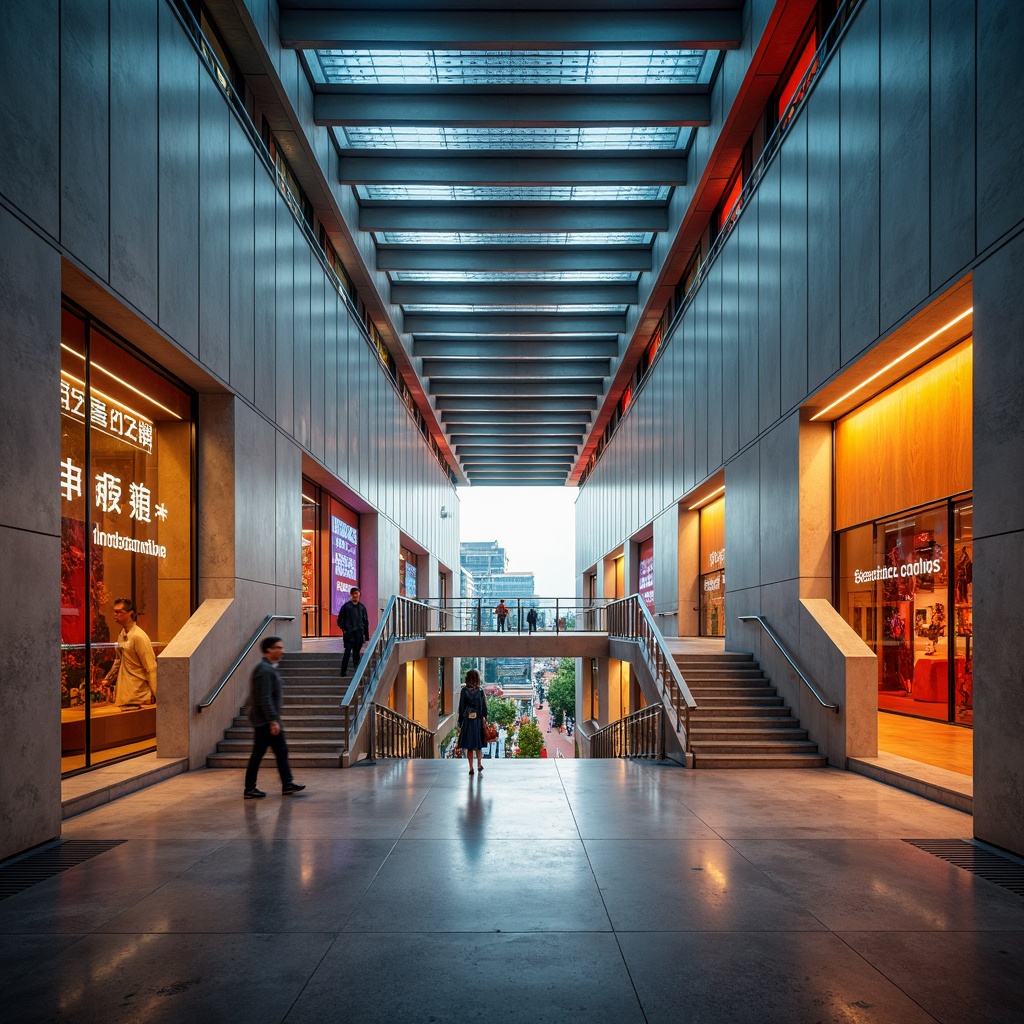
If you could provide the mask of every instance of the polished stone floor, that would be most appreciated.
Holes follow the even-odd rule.
[[[260,775],[269,798],[243,802],[241,772],[204,770],[181,775],[66,821],[64,838],[125,839],[122,845],[0,903],[0,1022],[354,1022],[671,1022],[675,1024],[812,1024],[822,1022],[1010,1024],[1024,1020],[1024,899],[900,841],[971,836],[970,817],[857,775],[838,771],[704,772],[612,761],[490,762],[483,776],[468,777],[461,761],[396,762],[303,774],[306,794],[282,799],[269,761]]]

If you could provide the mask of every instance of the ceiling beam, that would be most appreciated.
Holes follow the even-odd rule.
[[[346,149],[338,159],[338,180],[344,184],[454,185],[459,184],[509,186],[532,185],[683,185],[687,179],[687,159],[676,150],[645,150],[638,153],[608,155],[604,152],[549,155],[544,150],[500,151],[499,155],[481,156],[475,151],[402,150],[387,151]]]
[[[314,122],[323,126],[352,127],[382,126],[405,127],[639,127],[706,126],[710,121],[710,96],[705,92],[695,92],[693,86],[670,88],[625,86],[613,89],[602,87],[573,87],[553,92],[550,86],[482,86],[454,88],[450,85],[419,84],[413,92],[408,86],[319,85],[314,96]]]
[[[441,414],[442,424],[451,429],[469,430],[479,426],[481,430],[490,427],[514,427],[518,429],[547,429],[551,425],[565,426],[568,430],[587,426],[590,417],[585,413],[570,411],[548,411],[526,410],[522,412],[510,409],[503,412],[491,412],[452,410]]]
[[[522,435],[515,431],[507,433],[492,433],[486,437],[471,435],[455,435],[450,438],[451,443],[455,445],[456,452],[459,457],[468,452],[491,447],[496,444],[505,445],[527,452],[539,452],[567,445],[575,450],[582,442],[581,435],[563,434],[534,436]]]
[[[467,361],[447,360],[424,360],[421,374],[432,381],[442,379],[472,379],[495,376],[510,380],[534,379],[541,380],[569,378],[578,379],[603,379],[611,373],[610,360],[567,361],[542,359],[538,360],[471,360]]]
[[[428,246],[378,246],[376,250],[377,269],[382,270],[469,270],[515,272],[534,272],[570,270],[624,270],[647,271],[653,267],[650,247],[621,247],[561,246],[545,245],[532,247],[510,246],[489,247],[471,246],[432,247]]]
[[[524,380],[492,379],[466,380],[436,379],[429,381],[429,393],[434,396],[471,398],[473,402],[492,397],[525,398],[574,398],[583,397],[594,398],[604,395],[603,381],[595,378],[583,379],[549,379],[543,380],[522,379]],[[487,402],[489,408],[493,403]]]
[[[473,449],[477,454],[504,457],[516,455],[516,449],[499,443],[489,446],[480,446]],[[546,450],[552,454],[570,457],[574,457],[577,452],[577,445],[554,446]]]
[[[544,424],[512,422],[497,424],[457,424],[450,427],[449,439],[451,443],[473,444],[482,440],[507,435],[525,438],[546,438],[554,436],[572,437],[578,444],[586,427],[570,424]],[[557,436],[551,431],[558,431]]]
[[[638,201],[607,203],[585,202],[508,203],[496,204],[477,202],[440,202],[425,204],[402,201],[384,204],[363,202],[359,210],[359,228],[365,231],[476,231],[498,233],[581,231],[663,231],[668,229],[668,203]]]
[[[398,304],[473,305],[521,305],[532,306],[545,304],[558,305],[611,304],[628,305],[638,302],[638,288],[636,284],[610,283],[578,284],[574,283],[550,284],[535,282],[432,284],[434,283],[398,283],[391,285],[391,301]]]
[[[619,11],[513,10],[460,10],[456,17],[448,10],[423,11],[405,10],[398,18],[392,11],[377,9],[315,10],[282,9],[279,15],[279,36],[283,47],[293,49],[393,49],[548,50],[581,49],[604,50],[641,49],[737,49],[742,41],[742,15],[740,11],[702,10],[637,10],[627,6]]]
[[[511,337],[453,338],[430,337],[420,338],[413,339],[412,356],[417,357],[450,358],[459,360],[484,358],[517,359],[553,358],[560,359],[609,359],[618,357],[618,343],[616,338],[553,338],[549,340],[525,339]]]
[[[403,316],[403,331],[412,334],[455,334],[484,335],[491,333],[533,335],[595,333],[604,335],[622,333],[626,328],[626,316],[622,314],[593,313],[589,314],[541,314],[537,313],[505,314],[408,313]]]
[[[471,390],[467,393],[443,395],[434,394],[434,408],[439,412],[457,412],[461,414],[473,413],[477,410],[488,413],[514,412],[525,417],[533,413],[582,413],[588,416],[597,408],[597,399],[589,394],[546,396],[537,395],[525,396],[512,394],[483,396]]]

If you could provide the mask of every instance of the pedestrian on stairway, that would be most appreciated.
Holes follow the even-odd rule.
[[[363,644],[369,639],[370,633],[367,608],[359,601],[360,593],[359,587],[353,587],[350,592],[349,600],[340,607],[336,624],[342,629],[344,638],[344,650],[341,667],[341,676],[346,676],[350,655],[353,659],[353,676],[357,670]]]
[[[250,720],[254,729],[254,744],[245,774],[244,799],[258,799],[266,797],[266,792],[256,788],[258,769],[268,746],[274,751],[283,795],[291,795],[306,789],[305,785],[294,782],[289,764],[287,744],[281,723],[282,681],[276,666],[285,652],[281,637],[267,636],[261,642],[262,659],[252,673],[248,706]]]

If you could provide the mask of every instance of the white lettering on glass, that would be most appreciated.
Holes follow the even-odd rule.
[[[95,504],[105,513],[121,513],[119,502],[122,494],[120,478],[108,473],[96,474],[95,481]]]
[[[890,579],[910,577],[935,574],[941,571],[941,559],[919,559],[913,562],[908,562],[901,565],[879,566],[870,570],[854,569],[854,580],[856,584],[875,582]]]
[[[129,489],[130,517],[143,522],[151,522],[150,516],[151,506],[151,492],[145,485],[132,482]]]
[[[74,497],[82,497],[83,473],[83,468],[74,464],[69,456],[61,464],[61,487],[64,500],[71,501]]]

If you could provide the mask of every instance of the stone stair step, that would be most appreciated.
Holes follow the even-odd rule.
[[[828,762],[825,755],[792,753],[794,754],[707,754],[694,756],[695,767],[705,769],[786,769],[826,767]]]
[[[776,740],[771,738],[764,740],[711,741],[691,739],[691,749],[696,757],[712,754],[732,754],[805,753],[818,754],[817,744],[808,740]]]
[[[787,716],[747,716],[739,715],[731,716],[701,717],[699,711],[690,713],[691,730],[700,729],[715,732],[725,729],[747,728],[766,729],[774,730],[799,727],[799,721],[791,715]]]
[[[296,776],[302,768],[340,768],[341,754],[305,754],[300,752],[294,753],[289,750],[289,760],[292,768],[296,770]],[[249,753],[215,753],[207,756],[207,768],[231,768],[242,769],[247,768]],[[267,784],[262,787],[273,793],[272,785],[275,789],[278,782],[275,769],[273,754],[269,750],[262,763],[261,774],[269,771],[273,774],[269,777],[264,776],[260,781]]]
[[[791,716],[791,710],[782,703],[780,698],[778,705],[752,706],[746,703],[730,705],[700,706],[689,714],[691,722],[710,718]]]
[[[726,695],[709,695],[699,698],[694,694],[699,709],[741,706],[756,709],[768,707],[781,706],[784,702],[782,697],[776,695],[756,696],[736,695],[732,694]]]
[[[807,730],[799,727],[789,728],[782,727],[746,728],[709,728],[702,726],[697,728],[691,727],[689,735],[692,744],[722,741],[755,741],[765,738],[777,738],[782,741],[798,741],[807,740]]]
[[[337,740],[324,740],[298,739],[288,736],[289,759],[293,754],[310,753],[326,753],[335,752],[339,754],[345,749],[345,745]],[[251,737],[247,739],[223,739],[217,742],[217,753],[251,753],[253,742]]]
[[[769,686],[740,686],[696,685],[690,684],[689,689],[695,699],[706,698],[727,697],[733,700],[757,697],[777,697],[776,688]]]
[[[286,737],[290,746],[293,740],[305,739],[312,740],[326,740],[343,745],[346,740],[344,727],[340,724],[333,726],[299,726],[284,720]],[[244,740],[252,744],[253,730],[251,726],[233,727],[226,730],[225,739],[230,740]]]

